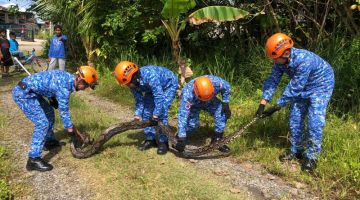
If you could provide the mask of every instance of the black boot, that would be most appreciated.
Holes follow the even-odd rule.
[[[216,142],[220,141],[223,136],[223,133],[214,133],[216,134],[212,137],[211,142],[211,144]],[[228,145],[224,145],[220,147],[219,146],[218,150],[223,153],[229,153],[231,151],[230,147],[226,146]]]
[[[57,148],[61,146],[60,142],[56,140],[52,140],[50,141],[46,141],[43,147],[44,152],[45,151],[49,151],[53,149]]]
[[[290,152],[288,152],[284,154],[279,156],[279,160],[282,162],[294,160],[295,159],[299,159],[299,160],[303,159],[303,157],[301,153],[297,153],[295,154],[289,151]]]
[[[157,154],[162,155],[166,154],[168,150],[168,143],[166,142],[162,142],[160,143],[159,143],[157,151]]]
[[[53,166],[44,161],[42,158],[38,157],[36,158],[29,158],[26,165],[26,169],[29,171],[36,170],[42,172],[49,171],[53,169]]]
[[[158,146],[156,145],[156,141],[154,140],[146,140],[137,148],[142,151],[147,150],[153,147],[154,147]]]
[[[313,159],[305,159],[304,163],[302,165],[302,170],[307,172],[311,173],[316,169],[317,165],[317,161]]]

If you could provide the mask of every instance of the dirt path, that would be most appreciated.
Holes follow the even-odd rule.
[[[73,166],[69,166],[67,159],[68,155],[63,153],[53,152],[44,154],[46,160],[56,166],[51,172],[40,173],[38,172],[27,172],[25,168],[30,141],[33,128],[32,123],[26,119],[24,115],[14,102],[11,95],[11,90],[17,79],[0,79],[0,86],[0,111],[8,117],[8,123],[3,134],[4,134],[5,141],[0,141],[0,145],[4,145],[13,153],[15,170],[17,171],[20,176],[14,177],[13,181],[18,182],[27,183],[30,190],[32,190],[27,196],[21,197],[16,197],[16,199],[47,199],[51,200],[60,199],[89,199],[92,195],[91,191],[88,189],[86,177],[80,177]]]
[[[222,158],[198,160],[194,160],[192,159],[188,160],[180,158],[185,162],[190,162],[197,168],[199,173],[205,171],[213,173],[215,176],[219,176],[231,183],[232,187],[234,187],[229,190],[234,193],[242,191],[246,191],[249,195],[258,199],[319,199],[307,191],[306,184],[298,183],[294,183],[295,187],[288,184],[280,178],[266,172],[262,167],[257,164],[249,163],[250,162],[237,163],[229,157],[227,158]],[[113,117],[123,121],[132,119],[133,111],[128,107],[116,104],[110,101],[90,94],[86,92],[79,92],[75,94],[84,100],[84,101],[97,107],[105,113]]]
[[[14,177],[14,181],[28,183],[32,192],[23,197],[17,197],[21,199],[103,199],[106,194],[96,193],[94,189],[95,185],[94,180],[101,177],[96,169],[86,169],[86,164],[84,160],[74,161],[67,150],[68,145],[60,151],[45,154],[45,158],[56,167],[50,172],[43,173],[35,172],[28,173],[25,168],[27,157],[26,153],[29,147],[33,125],[25,117],[12,100],[11,93],[11,89],[15,85],[19,78],[0,79],[0,108],[1,112],[8,116],[8,124],[4,131],[5,141],[0,141],[0,144],[4,145],[12,151],[16,160],[15,167],[19,172],[20,176]],[[299,184],[297,188],[291,186],[276,176],[266,173],[264,169],[258,165],[250,163],[236,163],[230,158],[223,158],[199,160],[189,160],[178,158],[180,162],[184,162],[194,166],[199,174],[206,173],[210,173],[228,183],[232,187],[228,189],[233,193],[246,193],[249,198],[262,199],[317,199],[306,190],[305,184]],[[126,121],[132,119],[133,113],[129,107],[123,106],[90,94],[86,92],[78,92],[74,95],[84,100],[87,104],[98,107],[102,113],[112,117],[121,121]]]

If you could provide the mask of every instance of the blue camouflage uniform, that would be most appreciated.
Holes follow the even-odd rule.
[[[215,127],[215,134],[223,133],[226,125],[226,116],[224,112],[222,112],[222,102],[229,103],[230,97],[231,88],[229,83],[223,79],[219,77],[211,75],[206,75],[210,80],[214,87],[214,97],[210,100],[205,102],[198,99],[195,94],[193,88],[194,83],[195,79],[188,82],[184,88],[182,89],[180,106],[179,110],[178,119],[178,137],[183,138],[190,134],[194,130],[199,127],[200,123],[199,118],[200,111],[203,110],[209,113],[214,117]],[[222,96],[222,101],[215,97],[219,94],[223,95]]]
[[[176,75],[171,71],[163,67],[149,65],[139,68],[140,77],[140,81],[139,86],[131,89],[135,99],[135,116],[139,116],[145,121],[150,120],[153,115],[158,116],[160,121],[165,125],[168,125],[168,111],[176,95],[176,91],[178,87],[178,81]],[[144,129],[146,140],[155,140],[156,131],[155,127],[148,127]],[[160,143],[167,142],[167,138],[165,134],[160,133],[159,140]]]
[[[282,95],[277,101],[277,105],[282,107],[291,101],[290,123],[291,136],[290,140],[292,153],[303,153],[304,151],[305,141],[307,146],[305,153],[306,159],[316,159],[321,152],[322,134],[322,130],[325,124],[326,109],[332,94],[334,86],[334,73],[331,65],[317,55],[309,51],[295,48],[291,48],[291,53],[290,60],[288,65],[280,65],[274,64],[271,75],[266,81],[263,88],[263,99],[270,101],[284,72],[289,76],[291,80],[285,89]],[[308,116],[308,138],[305,138],[305,132],[304,121],[306,113]]]
[[[34,131],[32,137],[32,141],[29,153],[29,157],[33,158],[41,156],[43,146],[46,141],[54,140],[53,130],[54,124],[54,110],[43,97],[54,97],[57,99],[61,118],[65,129],[74,127],[72,123],[69,108],[69,102],[70,94],[75,90],[74,85],[75,76],[67,72],[60,70],[53,70],[51,71],[47,71],[34,74],[23,79],[22,81],[28,88],[22,89],[18,84],[13,90],[13,99],[24,113],[28,119],[30,119],[35,125]]]

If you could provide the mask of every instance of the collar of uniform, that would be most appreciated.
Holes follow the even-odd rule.
[[[72,75],[69,81],[69,88],[71,91],[71,92],[75,91],[75,82],[76,76],[74,75]]]
[[[144,79],[143,81],[144,77],[142,75],[142,68],[140,68],[138,72],[139,74],[139,84],[140,86],[144,86],[145,84]]]
[[[297,62],[297,58],[299,51],[299,49],[293,47],[292,49],[291,47],[291,52],[289,64],[287,65],[289,69],[290,68],[295,68],[297,65],[296,60]]]

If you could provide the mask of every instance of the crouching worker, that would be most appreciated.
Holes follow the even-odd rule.
[[[177,144],[175,147],[179,152],[183,152],[186,145],[186,137],[194,130],[199,127],[200,123],[199,118],[200,111],[203,110],[209,113],[214,117],[215,129],[214,135],[212,137],[211,143],[217,142],[222,138],[226,124],[227,119],[231,118],[231,112],[229,107],[230,93],[230,84],[222,78],[210,75],[206,75],[190,81],[182,90],[181,95],[181,99],[178,117],[178,127]],[[225,153],[230,152],[230,148],[226,145],[224,145],[218,149]],[[220,93],[222,96],[222,101],[215,97]]]
[[[290,103],[290,120],[289,120],[291,135],[290,139],[291,145],[290,151],[278,158],[282,161],[305,158],[302,167],[303,170],[311,172],[316,168],[316,161],[321,151],[322,137],[322,130],[325,124],[326,109],[333,92],[334,84],[334,74],[331,65],[314,53],[303,49],[298,49],[293,47],[293,40],[288,36],[281,33],[276,33],[267,40],[266,47],[267,56],[273,60],[274,64],[271,75],[266,81],[263,88],[263,96],[256,114],[258,116],[263,116],[265,105],[270,101],[280,81],[283,74],[286,73],[290,78],[290,82],[286,87],[282,95],[277,101],[276,105],[267,111],[265,111],[265,115],[270,115]],[[305,119],[307,119],[307,131],[305,131]]]
[[[176,91],[178,86],[178,81],[176,75],[171,71],[163,67],[148,65],[150,66],[144,66],[140,68],[134,63],[127,61],[122,61],[116,66],[114,74],[119,84],[128,86],[133,94],[135,99],[135,114],[134,119],[147,121],[151,119],[152,125],[156,125],[159,121],[168,126],[168,111],[176,95]],[[160,132],[158,142],[156,142],[156,131],[155,127],[148,127],[144,129],[145,136],[145,140],[139,147],[140,150],[146,150],[152,147],[158,146],[157,153],[160,154],[166,154],[168,150],[168,138],[164,133]]]
[[[53,131],[54,123],[54,111],[53,107],[59,109],[61,119],[65,128],[68,132],[70,137],[73,139],[75,134],[76,128],[72,122],[69,109],[69,102],[70,94],[74,91],[84,90],[89,87],[93,89],[98,79],[98,74],[94,68],[87,66],[80,67],[75,76],[69,73],[61,70],[55,70],[42,72],[31,75],[21,80],[13,90],[13,98],[16,103],[24,113],[28,119],[32,121],[35,126],[32,138],[32,142],[28,156],[29,156],[26,167],[28,171],[32,170],[43,171],[49,171],[54,167],[42,159],[41,156],[43,150],[48,150],[60,146],[59,141],[55,139]],[[48,98],[49,102],[44,99],[44,96]]]

